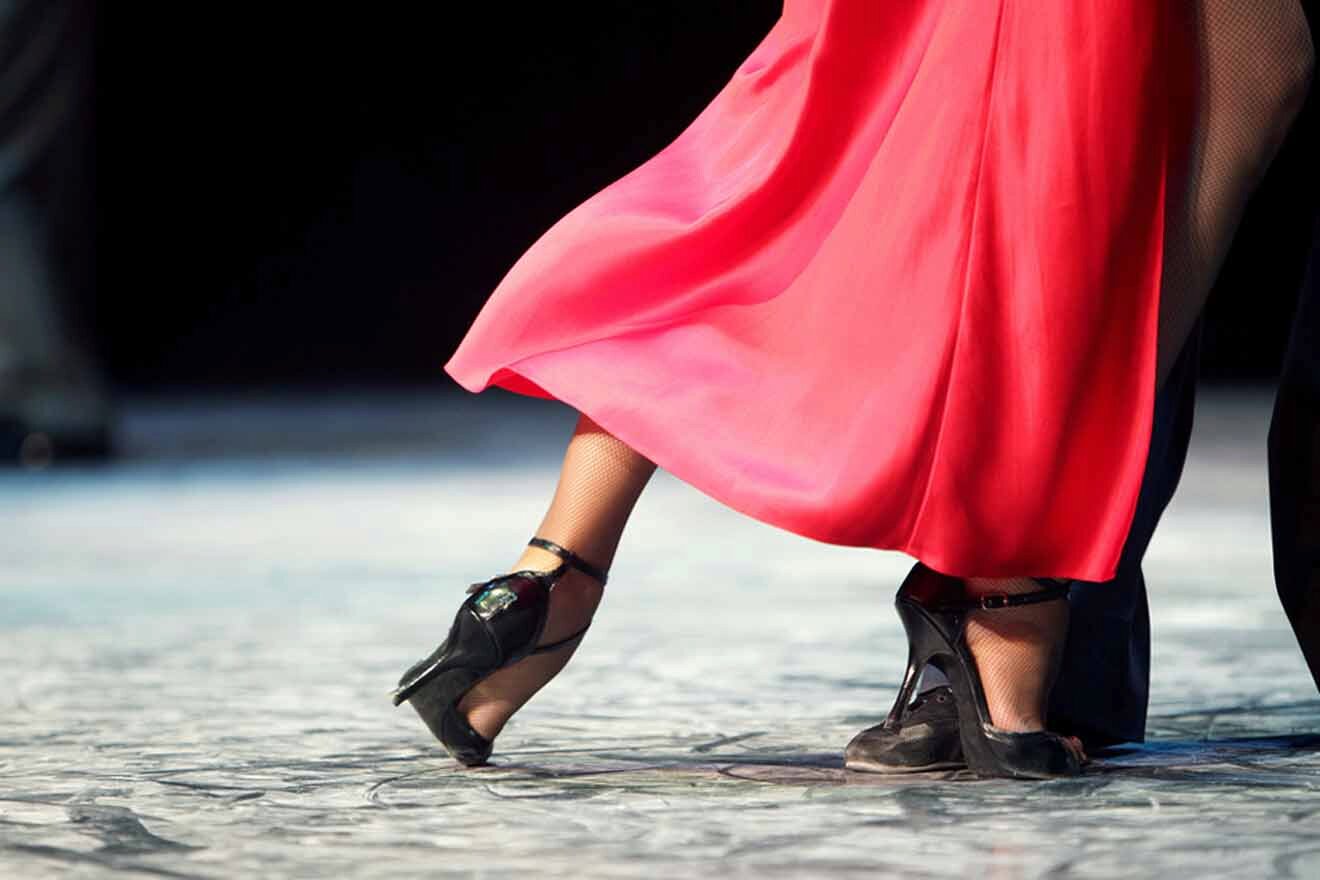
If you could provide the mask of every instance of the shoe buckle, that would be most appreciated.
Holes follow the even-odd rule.
[[[504,584],[492,585],[486,590],[479,593],[473,601],[473,608],[478,617],[487,621],[516,602],[518,598],[517,593]]]
[[[981,608],[985,610],[992,610],[1001,609],[1009,606],[1010,602],[1010,598],[1008,594],[1001,593],[982,596],[979,603]]]

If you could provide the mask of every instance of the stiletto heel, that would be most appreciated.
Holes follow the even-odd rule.
[[[912,699],[912,695],[920,678],[921,668],[923,664],[918,662],[914,650],[910,647],[906,671],[894,704],[884,722],[884,726],[892,730],[900,729],[903,716]]]
[[[532,655],[555,650],[581,639],[589,625],[554,643],[538,645],[548,618],[550,593],[571,566],[606,584],[608,572],[555,543],[536,536],[528,542],[558,555],[564,562],[549,571],[520,570],[468,586],[469,596],[459,608],[446,638],[433,653],[406,670],[391,696],[396,707],[406,699],[449,753],[463,764],[473,767],[487,762],[494,744],[472,728],[456,707],[466,692],[494,672]]]
[[[894,602],[909,641],[909,664],[898,697],[884,725],[893,730],[900,730],[913,690],[923,668],[928,664],[935,666],[949,679],[957,708],[960,744],[968,768],[979,775],[1024,778],[1047,778],[1080,774],[1080,760],[1062,737],[1046,731],[1011,732],[993,726],[977,666],[966,643],[965,628],[970,612],[1001,609],[1064,599],[1069,591],[1065,583],[1049,582],[1040,591],[1009,595],[1005,594],[968,599],[960,579],[942,575],[917,562],[899,589]]]

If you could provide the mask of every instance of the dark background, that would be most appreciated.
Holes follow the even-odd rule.
[[[493,287],[527,246],[564,213],[668,144],[720,89],[778,16],[778,0],[673,0],[669,2],[579,1],[566,4],[382,4],[373,6],[97,4],[94,113],[95,282],[82,293],[92,335],[117,385],[130,390],[209,387],[416,385],[453,386],[441,368]],[[1212,302],[1205,375],[1219,380],[1271,380],[1277,371],[1298,282],[1315,190],[1314,111],[1310,111],[1256,200]]]

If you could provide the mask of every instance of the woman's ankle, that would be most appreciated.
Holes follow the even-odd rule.
[[[590,625],[605,590],[599,580],[570,566],[556,580],[552,589],[546,621],[537,645],[549,645],[566,640],[572,640],[547,652],[532,655],[497,671],[470,689],[457,707],[475,730],[487,739],[494,739],[510,718],[535,694],[558,675],[577,650],[578,641],[571,638]],[[549,571],[562,563],[562,559],[538,548],[527,548],[545,554],[542,558],[525,552],[511,570]]]
[[[552,590],[549,611],[540,643],[550,643],[567,637],[589,623],[603,597],[604,586],[595,578],[569,565],[557,580]],[[509,571],[550,571],[561,565],[564,561],[552,552],[534,546],[528,546]]]
[[[1063,598],[1034,604],[971,612],[965,631],[966,644],[976,661],[992,722],[996,728],[1013,732],[1043,731],[1046,706],[1059,665],[1069,619],[1069,605]],[[967,586],[971,596],[1016,595],[1041,591],[1042,584],[1028,578],[1010,579],[969,579]]]

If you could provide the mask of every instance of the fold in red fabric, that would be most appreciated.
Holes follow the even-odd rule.
[[[1150,439],[1165,204],[1192,121],[1195,65],[1186,30],[1169,2],[1040,3],[1033,0],[787,0],[781,19],[698,118],[668,147],[570,212],[524,254],[493,293],[444,369],[469,392],[494,386],[567,403],[685,482],[746,515],[822,542],[906,551],[939,571],[960,576],[1112,577],[1134,513]]]

